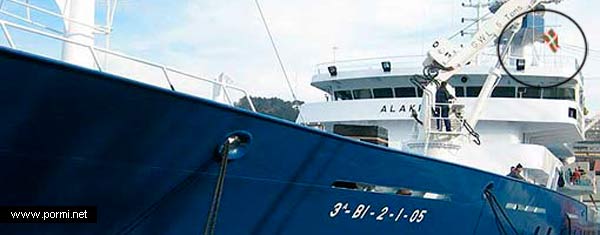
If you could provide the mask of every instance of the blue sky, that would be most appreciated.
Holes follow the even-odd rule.
[[[249,89],[252,93],[261,96],[277,96],[287,99],[291,98],[253,0],[180,0],[176,1],[156,0],[121,0],[115,19],[112,37],[112,49],[208,77],[215,77],[223,71],[235,80],[235,84]],[[462,8],[460,0],[428,0],[412,1],[390,0],[260,0],[264,11],[295,89],[301,100],[310,101],[324,100],[323,93],[309,85],[316,64],[332,60],[332,47],[338,47],[337,59],[348,59],[425,53],[427,46],[438,37],[446,37],[463,27],[459,19],[464,16],[473,16],[473,11]],[[595,25],[599,20],[600,1],[582,0],[564,0],[562,4],[550,6],[570,15],[578,21],[586,32],[591,48],[600,50],[600,29]],[[600,111],[600,74],[594,70],[600,63],[600,52],[595,52],[596,56],[588,62],[583,74],[590,78],[585,82],[589,109]],[[104,7],[104,0],[99,0],[97,6]],[[49,1],[33,0],[47,5]]]

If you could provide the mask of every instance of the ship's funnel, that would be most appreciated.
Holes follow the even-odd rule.
[[[63,61],[94,69],[94,59],[90,50],[87,46],[94,46],[94,30],[93,26],[95,25],[95,0],[55,0],[62,14],[65,18],[64,22],[65,28],[65,37],[68,39],[84,45],[84,46],[75,43],[65,42],[63,44],[62,57]]]

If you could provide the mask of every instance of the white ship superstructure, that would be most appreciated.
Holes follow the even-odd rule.
[[[405,142],[412,138],[414,121],[411,110],[420,110],[422,91],[410,82],[411,77],[421,72],[417,62],[421,57],[408,58],[382,58],[378,61],[392,61],[392,72],[383,72],[377,59],[325,64],[318,66],[317,73],[313,78],[312,85],[328,93],[332,97],[328,102],[306,104],[300,108],[306,123],[321,124],[327,131],[333,131],[333,125],[340,124],[375,125],[389,130],[389,147],[402,149]],[[483,146],[490,147],[489,151],[503,164],[489,164],[496,167],[488,169],[500,174],[506,172],[510,165],[531,160],[540,154],[561,156],[569,150],[562,143],[582,140],[583,113],[582,88],[580,80],[575,79],[559,87],[550,89],[525,87],[508,78],[502,80],[494,91],[490,100],[476,129],[479,134]],[[461,74],[452,78],[449,83],[455,88],[456,96],[465,106],[466,114],[476,101],[489,67],[481,66],[474,66],[467,69]],[[522,78],[533,80],[556,76],[551,73],[543,72],[546,65],[540,65],[536,74],[528,70],[523,73]],[[363,62],[366,69],[353,70],[345,65],[356,64]],[[326,69],[330,66],[336,66],[338,76],[331,76]],[[481,154],[477,154],[477,159],[462,159],[475,164],[483,159]],[[407,61],[414,61],[414,67],[410,68]],[[554,68],[552,63],[548,68]]]
[[[489,53],[480,54],[474,63],[464,68],[448,80],[457,98],[452,107],[458,111],[449,117],[452,122],[452,132],[437,131],[436,120],[417,120],[423,105],[423,89],[416,81],[415,77],[423,73],[422,62],[426,56],[401,56],[338,61],[317,65],[311,84],[327,93],[329,98],[326,102],[305,104],[300,108],[304,123],[334,132],[335,125],[377,126],[388,130],[387,140],[382,141],[390,147],[421,154],[503,175],[509,174],[510,167],[520,163],[526,168],[525,175],[532,183],[555,189],[557,180],[563,167],[562,159],[572,156],[572,152],[566,144],[584,139],[584,119],[583,76],[578,76],[559,86],[550,88],[538,88],[523,85],[502,73],[501,78],[483,107],[473,133],[476,137],[469,135],[463,124],[481,100],[480,93],[492,66],[499,59],[491,48]],[[548,48],[542,41],[524,45],[518,50],[512,50],[507,70],[523,81],[532,84],[553,84],[571,76],[577,65],[577,58],[572,56],[535,53]],[[440,135],[436,139],[431,137],[425,142],[415,141],[419,122],[425,122],[424,127],[432,130],[430,135]],[[517,68],[517,59],[530,57],[523,68]],[[446,141],[454,136],[464,135],[462,143]],[[448,154],[432,154],[432,148],[444,149]],[[531,29],[524,27],[521,31],[528,33]],[[439,140],[435,144],[430,140]]]

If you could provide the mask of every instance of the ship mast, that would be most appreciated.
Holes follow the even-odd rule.
[[[465,17],[461,18],[461,22],[464,23],[470,22],[474,23],[475,28],[473,31],[472,29],[462,30],[460,35],[463,36],[469,36],[472,38],[475,34],[477,32],[481,29],[481,25],[484,17],[482,13],[485,12],[486,8],[490,6],[490,5],[489,1],[484,3],[482,0],[476,0],[478,1],[474,2],[471,0],[469,0],[467,4],[467,2],[463,2],[461,5],[466,8],[474,8],[476,11],[476,16],[473,18]],[[479,64],[478,54],[473,61],[475,64]]]
[[[65,18],[63,19],[65,27],[65,31],[64,36],[68,39],[87,46],[93,46],[95,41],[94,33],[95,17],[95,0],[55,0],[61,12]],[[94,61],[93,56],[88,48],[74,43],[64,42],[62,50],[62,60],[66,62],[71,63],[90,68],[94,67]]]

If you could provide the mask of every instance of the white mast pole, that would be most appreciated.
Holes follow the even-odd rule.
[[[88,25],[95,25],[95,0],[55,0],[61,10],[62,14],[72,21],[64,20],[65,28],[65,37],[69,39],[88,46],[94,46],[94,29]],[[64,42],[63,44],[62,57],[63,61],[70,63],[76,64],[81,66],[93,68],[95,64],[93,56],[89,48],[72,43]]]

